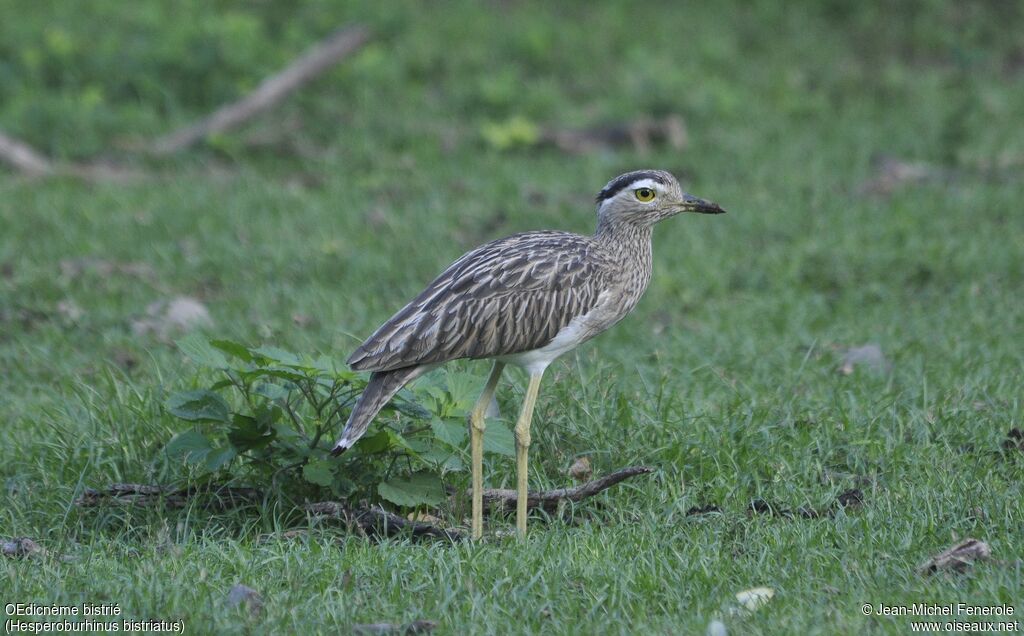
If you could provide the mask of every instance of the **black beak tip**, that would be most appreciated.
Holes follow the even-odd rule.
[[[695,208],[696,212],[707,214],[723,214],[727,212],[726,210],[716,203],[710,202],[703,202]]]
[[[683,210],[693,212],[705,214],[723,214],[727,212],[717,203],[689,195],[683,194]]]

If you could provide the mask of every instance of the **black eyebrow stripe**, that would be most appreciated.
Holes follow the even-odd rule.
[[[598,193],[596,200],[599,203],[613,197],[620,192],[635,182],[648,179],[653,180],[663,185],[667,183],[657,172],[643,171],[639,171],[622,175],[614,180]]]

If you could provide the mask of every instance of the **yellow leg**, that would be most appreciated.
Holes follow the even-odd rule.
[[[543,373],[542,371],[531,375],[519,418],[515,427],[517,464],[517,531],[520,537],[525,537],[527,525],[528,473],[528,451],[531,440],[530,435],[530,425]]]
[[[480,396],[470,414],[472,490],[472,538],[477,539],[482,538],[483,520],[482,491],[482,473],[483,437],[486,426],[485,421],[485,415],[493,397],[504,366],[502,362],[495,362],[490,375]]]

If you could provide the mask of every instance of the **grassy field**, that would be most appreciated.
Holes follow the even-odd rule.
[[[700,633],[717,618],[734,634],[908,633],[910,617],[864,616],[863,604],[1010,604],[1023,624],[1024,454],[1001,450],[1009,429],[1022,427],[1024,296],[1024,19],[1016,4],[908,3],[902,13],[835,2],[804,14],[765,3],[617,8],[582,3],[554,11],[542,3],[309,5],[293,12],[273,3],[194,5],[195,22],[175,20],[177,4],[96,3],[90,12],[53,19],[37,2],[2,2],[19,20],[3,20],[0,127],[59,157],[81,157],[166,131],[236,97],[337,25],[361,18],[376,31],[371,45],[274,112],[177,159],[145,163],[150,178],[126,182],[0,178],[0,537],[32,537],[47,555],[0,559],[0,602],[115,603],[133,619],[184,619],[187,633],[333,633],[361,623],[437,620],[437,633]],[[534,420],[531,486],[568,485],[567,466],[586,454],[599,474],[636,463],[657,468],[551,519],[534,516],[526,543],[494,536],[512,521],[492,520],[489,539],[477,544],[374,542],[324,527],[294,540],[280,534],[306,523],[276,503],[227,512],[125,508],[79,509],[71,503],[82,490],[115,482],[180,483],[187,472],[160,459],[162,445],[185,426],[160,408],[167,393],[209,382],[164,338],[131,330],[152,302],[183,294],[200,299],[213,315],[209,335],[342,358],[452,259],[480,242],[526,229],[593,230],[593,195],[611,176],[643,166],[672,170],[691,193],[722,203],[728,215],[676,217],[656,228],[653,284],[632,317],[551,367]],[[499,148],[487,131],[537,127],[577,127],[678,113],[688,125],[687,149],[618,147],[575,155],[528,145]],[[965,536],[987,541],[994,558],[960,575],[921,576],[916,566]],[[826,507],[851,487],[862,490],[864,504],[816,519],[751,512],[757,498],[788,509]],[[838,373],[844,349],[877,343],[888,365]],[[225,607],[228,590],[240,582],[263,594],[262,612]],[[775,598],[753,613],[737,609],[736,591],[770,586]],[[514,484],[513,461],[491,457],[484,468],[490,486]],[[515,413],[525,383],[514,371],[498,394],[505,414]],[[235,45],[212,53],[196,43],[223,37]],[[453,366],[485,378],[487,363],[459,363]]]

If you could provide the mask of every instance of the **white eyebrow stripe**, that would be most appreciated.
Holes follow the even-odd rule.
[[[664,186],[659,182],[653,179],[642,179],[631,183],[627,188],[623,188],[623,192],[631,192],[640,188],[648,188],[656,191],[657,192],[664,192]]]

